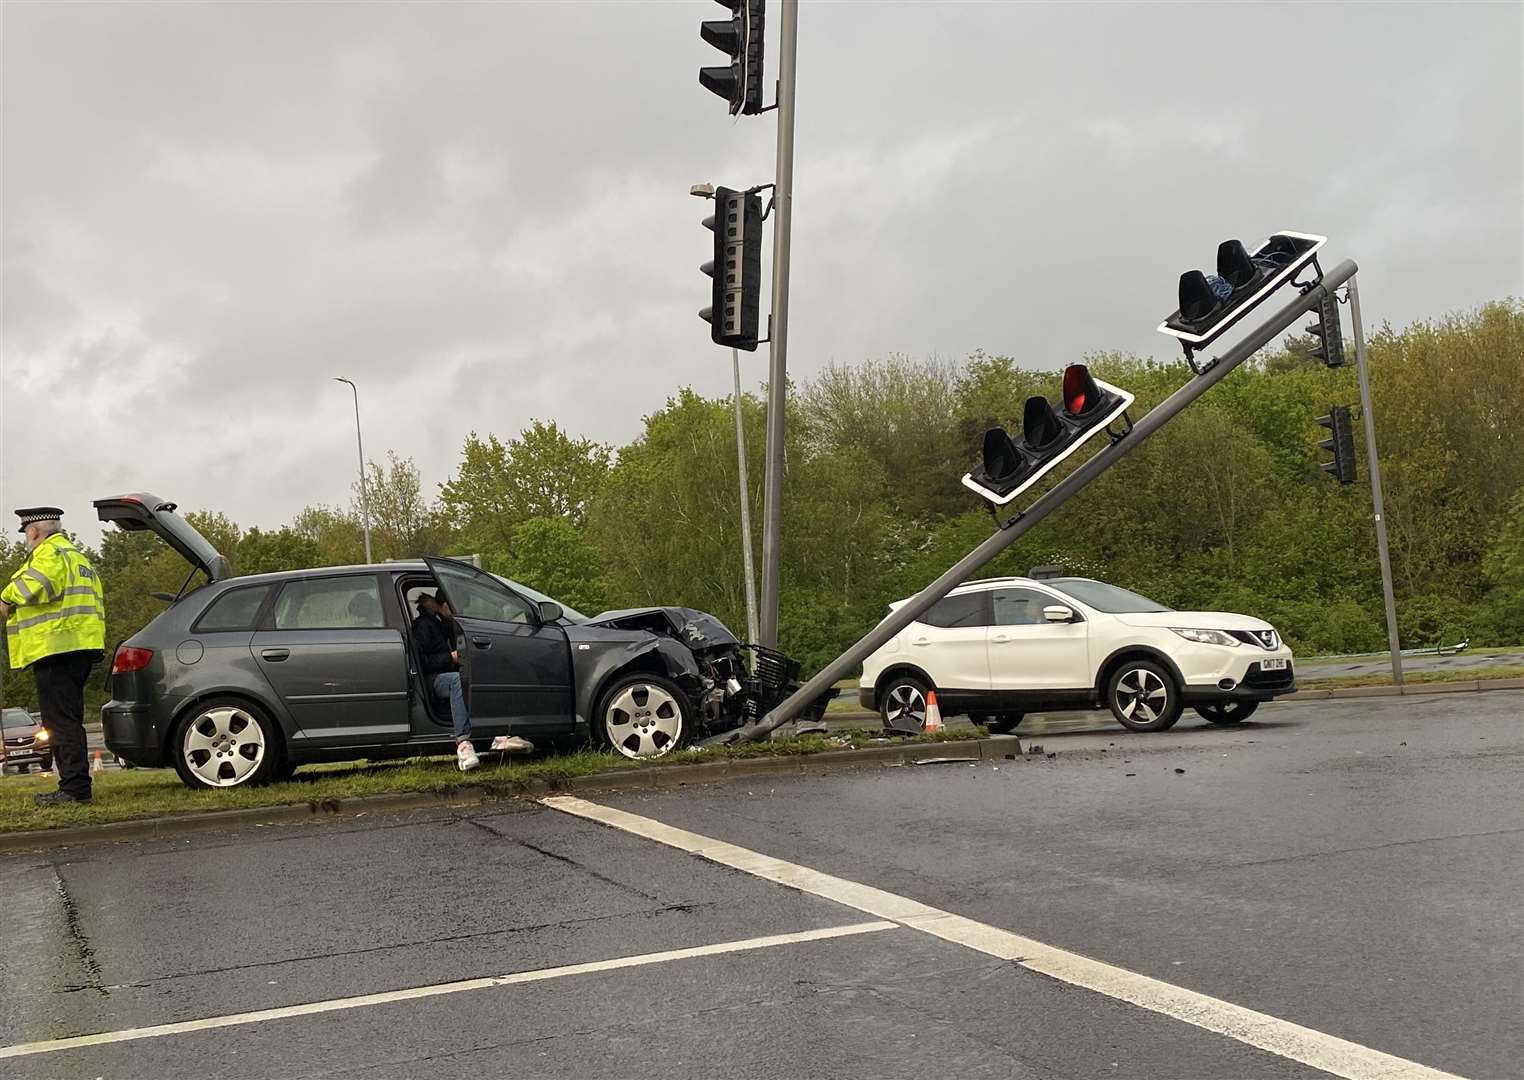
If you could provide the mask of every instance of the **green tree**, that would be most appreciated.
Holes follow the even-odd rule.
[[[517,524],[535,518],[564,518],[578,530],[584,526],[590,503],[596,498],[612,466],[612,447],[586,439],[573,439],[556,424],[537,421],[505,444],[492,434],[483,441],[474,431],[466,438],[457,474],[439,488],[442,507],[460,529],[463,544],[476,550],[507,550]]]
[[[488,561],[488,568],[558,599],[587,614],[594,614],[606,608],[607,589],[600,553],[566,518],[531,518],[515,527],[510,552],[506,559]]]

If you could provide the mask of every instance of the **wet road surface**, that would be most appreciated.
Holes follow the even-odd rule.
[[[278,826],[9,857],[0,862],[7,930],[0,971],[0,1076],[203,1077],[415,1076],[674,1077],[1296,1077],[1327,1073],[1232,1036],[1098,992],[925,930],[927,925],[812,893],[813,871],[1106,964],[1135,983],[1142,978],[1399,1060],[1469,1077],[1516,1076],[1524,991],[1524,692],[1477,695],[1273,705],[1238,731],[1183,724],[1157,737],[1108,730],[1042,738],[1058,756],[752,780],[657,793],[609,794],[591,803],[779,859],[798,869],[797,888],[533,802]],[[88,1047],[47,1044],[93,1032],[118,1041]],[[187,1028],[138,1038],[129,1029],[181,1022]]]

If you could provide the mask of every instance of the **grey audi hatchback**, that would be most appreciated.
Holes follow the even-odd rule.
[[[232,788],[288,776],[301,763],[449,753],[452,749],[448,704],[428,691],[411,638],[410,617],[420,592],[437,590],[451,603],[467,645],[462,657],[474,741],[484,747],[497,735],[585,737],[633,759],[666,755],[696,735],[719,733],[760,715],[798,687],[798,665],[778,652],[740,643],[716,618],[690,608],[658,607],[609,612],[589,619],[531,590],[457,560],[434,558],[367,566],[331,567],[242,577],[168,501],[142,492],[95,501],[100,520],[124,529],[152,531],[187,560],[205,583],[174,598],[165,611],[115,649],[111,673],[112,699],[103,707],[104,741],[116,756],[137,766],[172,766],[191,787]]]

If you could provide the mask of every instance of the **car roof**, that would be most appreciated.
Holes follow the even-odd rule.
[[[1049,585],[1058,580],[1076,580],[1072,578],[1034,579],[1028,577],[1008,576],[977,579],[965,582],[956,587],[947,594],[951,596],[964,595],[971,592],[983,591],[1000,586],[1014,586],[1027,587]],[[906,597],[892,603],[891,607],[896,608],[908,602],[912,598]]]
[[[376,564],[357,564],[315,567],[236,576],[220,580],[216,584],[223,587],[235,587],[264,582],[327,576],[350,573],[374,573],[378,571],[399,572],[428,572],[427,564],[422,560],[406,560]]]

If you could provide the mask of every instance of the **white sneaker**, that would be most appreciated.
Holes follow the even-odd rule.
[[[533,744],[524,738],[516,736],[497,736],[493,741],[490,748],[495,751],[503,751],[515,753],[528,753],[534,750]]]
[[[463,772],[477,768],[480,763],[479,758],[471,742],[464,740],[457,744],[457,760],[458,768]]]

